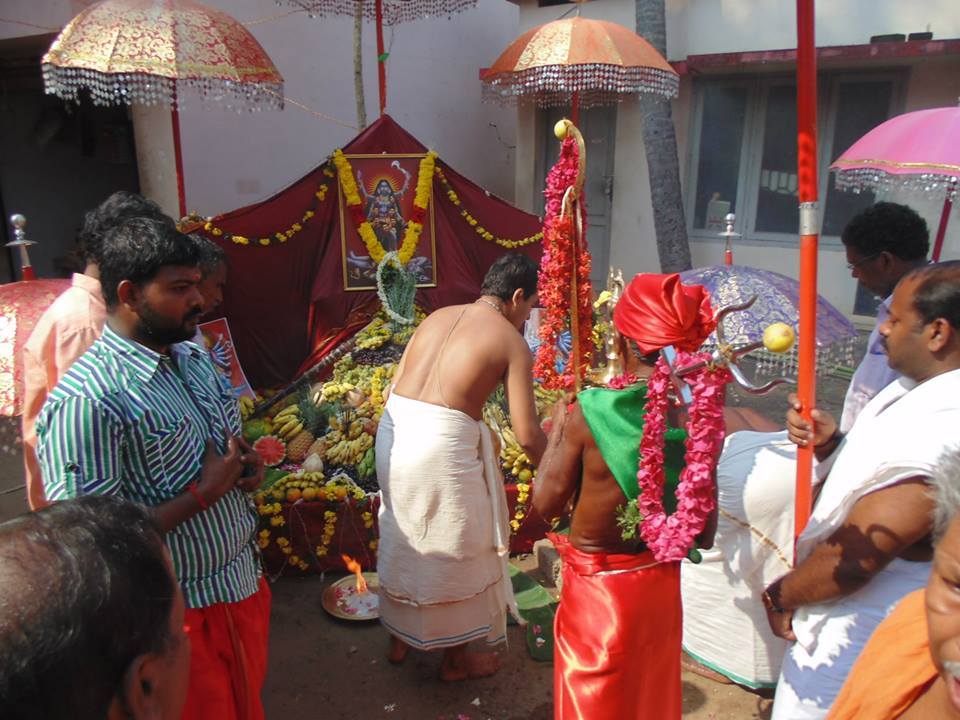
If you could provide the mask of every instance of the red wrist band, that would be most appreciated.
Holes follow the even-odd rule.
[[[196,482],[188,484],[187,488],[190,493],[195,499],[199,505],[202,511],[208,510],[209,505],[200,492],[199,493],[198,487]]]

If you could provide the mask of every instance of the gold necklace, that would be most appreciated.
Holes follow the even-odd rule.
[[[502,307],[495,303],[487,300],[483,298],[478,298],[475,302],[483,303],[491,307],[497,311],[497,312],[503,316],[505,316]]]

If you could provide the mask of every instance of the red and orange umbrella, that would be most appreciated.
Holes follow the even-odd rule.
[[[186,214],[178,109],[185,96],[198,95],[208,102],[240,110],[283,109],[283,79],[264,50],[246,28],[224,12],[190,0],[104,0],[82,11],[63,29],[41,61],[46,92],[75,102],[81,89],[88,89],[95,105],[162,104],[171,107],[181,217]]]
[[[501,102],[532,101],[541,106],[579,104],[586,107],[611,103],[644,94],[656,94],[671,98],[678,94],[679,76],[666,60],[645,40],[628,28],[611,22],[575,17],[554,21],[527,31],[515,40],[497,59],[484,75],[485,94]]]

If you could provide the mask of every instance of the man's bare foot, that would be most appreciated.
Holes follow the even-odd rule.
[[[395,664],[399,664],[404,661],[410,648],[411,647],[396,636],[391,635],[387,658],[390,663]]]
[[[442,680],[446,682],[454,682],[469,679],[487,677],[496,673],[500,666],[500,660],[498,654],[491,652],[469,652],[463,651],[455,653],[445,653],[441,666],[440,675]]]

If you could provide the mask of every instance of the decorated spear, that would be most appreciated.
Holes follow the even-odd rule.
[[[546,388],[579,391],[589,363],[592,346],[592,292],[589,278],[591,259],[585,240],[585,209],[583,193],[586,166],[585,147],[582,135],[571,121],[563,118],[554,128],[555,136],[562,141],[560,157],[548,174],[545,192],[544,249],[538,285],[538,291],[544,311],[534,373]],[[570,357],[563,374],[557,372],[557,353],[562,333],[569,324],[571,340]]]

